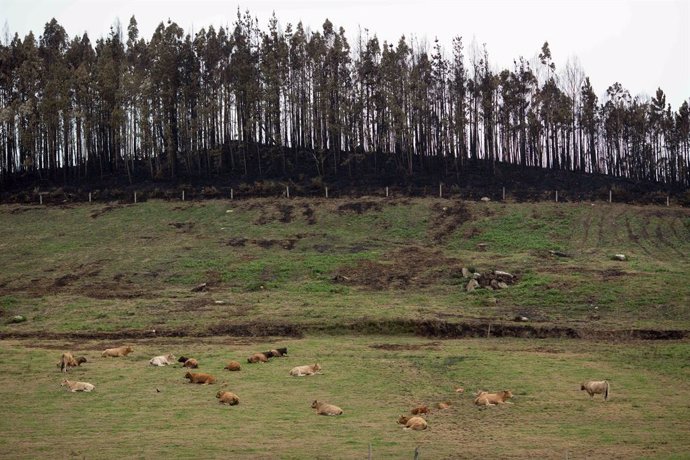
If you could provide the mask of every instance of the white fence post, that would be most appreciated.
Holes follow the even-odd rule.
[[[137,201],[137,193],[135,190],[134,195],[134,202],[136,205]]]
[[[609,203],[612,203],[612,191],[610,188],[609,193]]]
[[[325,197],[328,198],[329,196],[328,192],[328,188],[326,185],[325,190]]]
[[[439,185],[439,198],[442,198],[443,197],[442,190],[443,185],[440,182]]]
[[[389,197],[389,189],[387,185],[385,188],[385,191],[386,197]]]
[[[289,198],[290,198],[289,186],[286,186],[286,197]]]
[[[230,199],[233,200],[234,198],[234,189],[231,188],[230,193]]]
[[[558,192],[556,189],[555,194],[555,201],[558,202]]]
[[[41,193],[39,193],[39,201],[40,205],[43,205],[43,197],[42,199],[43,194]]]
[[[185,201],[185,192],[183,189],[182,194],[182,201]]]

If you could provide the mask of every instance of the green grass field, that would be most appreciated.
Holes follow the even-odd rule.
[[[0,344],[4,358],[0,397],[6,415],[0,423],[1,458],[184,458],[201,455],[211,458],[366,458],[371,445],[372,458],[412,458],[418,446],[421,458],[690,458],[690,405],[686,396],[690,374],[690,341],[629,341],[626,334],[634,329],[690,330],[690,209],[593,203],[483,203],[452,200],[364,197],[356,199],[254,199],[233,201],[116,203],[55,207],[0,205],[3,236],[0,247]],[[584,337],[612,335],[616,340],[483,338],[442,340],[401,333],[400,324],[421,324],[427,320],[486,327],[504,325],[577,330]],[[170,352],[200,359],[202,371],[219,376],[220,385],[187,385],[180,367],[151,368],[149,358]],[[55,365],[64,350],[87,356],[89,362],[68,375],[97,385],[94,393],[69,393],[58,385],[63,377]],[[475,271],[504,270],[517,275],[517,282],[506,289],[466,291],[462,267]],[[404,432],[395,419],[418,404],[433,406],[450,399],[450,409],[431,412],[426,432]],[[481,409],[471,404],[473,391],[513,389],[514,405]],[[613,394],[609,401],[591,400],[578,386],[585,379],[610,379]],[[247,355],[276,346],[288,346],[291,356],[260,365],[245,365]],[[342,417],[318,417],[309,406],[315,398],[343,407]],[[239,407],[220,406],[214,396],[223,382],[242,399]],[[290,367],[321,362],[324,374],[305,378],[289,378]],[[103,348],[132,344],[136,353],[124,359],[100,358]],[[262,332],[281,329],[296,331],[295,337],[262,337]],[[221,370],[230,358],[243,362],[239,374]],[[256,337],[228,337],[235,326]],[[615,253],[625,253],[627,262],[611,260]],[[528,323],[514,323],[515,315],[528,316]],[[205,290],[193,293],[192,288],[206,282]],[[453,392],[455,385],[467,389],[464,395]],[[553,256],[549,251],[564,251],[569,257]],[[12,322],[20,314],[26,321]]]
[[[211,338],[202,340],[162,339],[134,342],[135,353],[123,359],[100,358],[100,351],[111,344],[92,342],[82,343],[6,341],[1,343],[5,369],[0,400],[6,415],[0,423],[4,435],[0,440],[3,458],[185,458],[202,455],[208,458],[366,458],[371,443],[373,458],[411,458],[417,445],[423,458],[686,458],[690,448],[687,383],[690,379],[690,344],[665,342],[616,344],[568,340],[479,339],[434,341],[418,338],[381,336],[331,337],[317,336],[299,340]],[[187,384],[180,367],[153,368],[146,363],[151,356],[169,352],[199,358],[201,371],[218,376],[218,385],[203,386]],[[62,348],[87,356],[89,363],[68,373],[71,378],[95,384],[93,393],[69,393],[59,386],[62,376],[55,366]],[[397,416],[422,403],[431,406],[448,399],[451,403],[449,410],[433,410],[427,417],[429,429],[423,432],[405,432],[396,424]],[[473,406],[471,393],[479,389],[512,389],[514,405],[483,408]],[[581,380],[605,378],[611,382],[611,394],[608,402],[578,390]],[[290,356],[255,365],[245,364],[248,354],[274,346],[288,346]],[[318,417],[309,405],[315,398],[343,407],[343,417]],[[299,378],[288,376],[289,368],[317,361],[323,366],[323,375]],[[219,406],[214,395],[222,387],[240,395],[239,406]],[[231,373],[221,369],[230,358],[242,361],[242,371]],[[454,393],[455,385],[467,389],[465,394]]]

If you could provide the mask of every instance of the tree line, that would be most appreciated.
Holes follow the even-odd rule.
[[[402,36],[395,44],[360,31],[353,43],[328,20],[315,32],[300,23],[281,28],[274,14],[264,31],[250,13],[238,14],[231,27],[216,29],[212,26],[187,35],[175,22],[160,23],[148,41],[140,36],[134,16],[124,32],[118,23],[93,45],[87,34],[71,38],[55,18],[47,23],[38,41],[32,31],[22,39],[16,34],[0,46],[0,179],[3,184],[19,176],[68,182],[117,175],[133,178],[168,179],[222,175],[259,178],[305,171],[316,177],[355,176],[388,167],[405,177],[431,172],[449,175],[481,167],[490,171],[501,163],[605,175],[686,187],[690,184],[690,113],[687,100],[674,112],[660,88],[652,98],[634,97],[619,83],[612,84],[601,101],[577,61],[571,61],[557,70],[546,41],[535,60],[517,58],[510,69],[494,70],[486,46],[467,49],[461,36],[453,40],[449,56],[437,40],[432,44]]]

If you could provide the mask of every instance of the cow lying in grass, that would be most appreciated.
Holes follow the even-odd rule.
[[[255,353],[247,359],[248,363],[263,363],[268,362],[268,358],[266,354],[262,353]]]
[[[589,395],[592,400],[595,394],[602,394],[605,402],[608,398],[610,387],[609,382],[605,380],[601,381],[588,381],[581,384],[581,390],[586,391]]]
[[[229,371],[239,371],[241,370],[241,366],[239,362],[235,361],[231,361],[223,368]]]
[[[57,367],[60,367],[61,372],[67,372],[68,367],[75,367],[79,366],[83,363],[87,363],[87,359],[85,357],[81,356],[75,359],[72,353],[67,352],[62,354],[60,361],[57,363]]]
[[[123,346],[115,348],[107,349],[102,353],[102,357],[123,357],[133,352],[133,348],[129,346]]]
[[[334,405],[323,402],[321,402],[314,400],[311,406],[314,409],[316,409],[316,413],[319,415],[331,416],[342,415],[344,410]]]
[[[424,418],[417,416],[409,417],[401,415],[396,423],[404,425],[403,430],[425,430],[428,426],[426,421]]]
[[[91,392],[95,388],[93,384],[87,382],[83,382],[71,381],[66,379],[61,382],[61,386],[68,386],[68,391],[73,392],[81,391],[86,392]]]
[[[195,373],[187,372],[184,377],[189,379],[190,383],[203,384],[207,385],[208,384],[213,384],[217,381],[212,375],[203,373]]]
[[[166,355],[163,355],[152,358],[149,362],[150,365],[159,367],[173,364],[175,360],[175,359],[174,355],[170,354]]]
[[[220,404],[236,405],[239,404],[239,399],[237,395],[231,392],[227,391],[221,391],[216,394],[216,398],[218,398]]]
[[[425,413],[426,414],[430,413],[429,412],[428,406],[424,405],[425,406],[418,406],[412,409],[411,412],[413,415],[417,415]]]
[[[451,404],[451,402],[449,401],[444,401],[446,402],[441,402],[437,403],[437,408],[441,410],[444,410],[449,408]]]
[[[184,363],[182,367],[195,369],[199,367],[199,364],[197,360],[193,358],[188,358]]]
[[[313,365],[298,366],[291,369],[290,374],[292,376],[306,376],[310,375],[321,374],[320,369],[321,371],[321,366],[317,363]]]
[[[274,357],[282,357],[286,356],[288,352],[286,347],[274,349],[271,350],[263,353],[265,356],[269,358]]]
[[[480,391],[474,401],[475,405],[486,406],[504,404],[511,404],[513,403],[506,401],[514,396],[510,390],[505,390],[497,393],[489,393],[485,391]]]

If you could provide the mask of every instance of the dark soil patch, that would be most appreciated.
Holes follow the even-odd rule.
[[[293,216],[293,211],[294,207],[291,205],[279,205],[278,208],[280,215],[279,221],[283,223],[288,223],[292,222]]]
[[[627,274],[627,273],[618,269],[608,269],[601,271],[602,280],[608,280],[618,278],[623,276]]]
[[[113,204],[109,204],[107,205],[102,207],[91,212],[90,217],[95,219],[103,215],[116,209],[118,209],[124,207],[124,205]]]
[[[269,239],[251,240],[251,242],[264,249],[272,248],[277,246],[281,248],[287,250],[293,250],[298,240],[296,237],[291,239],[279,239],[281,240],[273,239]]]
[[[56,279],[53,284],[56,287],[62,287],[66,286],[80,278],[77,275],[73,274],[67,274]]]
[[[303,217],[306,219],[308,225],[312,225],[316,224],[315,212],[314,210],[309,204],[305,203],[304,205],[303,203],[303,209],[302,213]]]
[[[170,222],[169,225],[179,230],[183,233],[185,233],[189,232],[194,228],[195,224],[194,222]]]
[[[449,236],[459,227],[465,223],[472,220],[472,215],[470,211],[463,202],[456,202],[445,206],[439,203],[435,203],[432,207],[433,216],[427,230],[434,242],[439,243],[446,241]],[[476,233],[472,232],[469,234],[464,235],[467,239],[480,233],[475,227]]]
[[[431,343],[419,344],[395,344],[389,343],[377,344],[373,344],[369,346],[371,348],[389,351],[403,351],[426,350],[436,350],[440,349],[441,342],[429,342]]]
[[[438,251],[413,246],[408,248],[400,249],[382,258],[391,262],[385,262],[365,260],[358,261],[355,265],[341,268],[334,274],[333,280],[340,283],[358,286],[373,290],[398,289],[403,289],[424,287],[438,282],[440,278],[456,277],[461,276],[461,264],[457,259],[447,258]]]
[[[247,238],[239,237],[235,238],[232,238],[226,241],[226,245],[234,247],[244,247],[247,241],[248,241]]]
[[[192,330],[186,327],[169,329],[159,328],[155,330],[124,330],[108,332],[96,331],[63,332],[41,331],[14,331],[0,332],[0,340],[11,339],[83,340],[87,339],[106,340],[147,339],[159,337],[208,337],[212,336],[261,337],[269,336],[292,337],[302,337],[308,333],[329,333],[341,335],[353,333],[395,335],[405,334],[446,339],[452,338],[487,337],[542,338],[560,338],[621,341],[636,340],[682,340],[690,337],[690,330],[590,330],[556,326],[543,326],[537,327],[529,325],[483,323],[453,323],[431,320],[420,321],[410,320],[391,320],[383,321],[362,320],[347,324],[323,326],[318,324],[307,325],[255,322],[238,324],[222,323],[211,326],[203,330]],[[382,344],[371,347],[386,350],[409,349],[399,347],[395,344]],[[420,346],[431,350],[435,342]]]
[[[363,214],[363,213],[372,211],[379,212],[383,209],[381,203],[372,201],[354,201],[352,202],[348,202],[338,206],[337,211],[342,214],[349,213]]]

